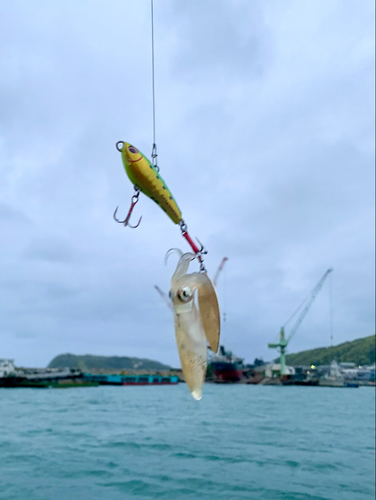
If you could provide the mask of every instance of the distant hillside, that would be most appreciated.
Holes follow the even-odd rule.
[[[66,367],[70,368],[79,369],[84,372],[89,372],[95,370],[100,370],[107,371],[112,370],[116,371],[137,370],[171,370],[170,366],[161,363],[153,360],[130,357],[108,356],[80,355],[68,354],[57,355],[48,365],[49,368],[62,368]]]
[[[306,365],[324,365],[329,364],[334,359],[338,362],[354,362],[358,365],[369,365],[375,363],[375,335],[355,340],[350,342],[346,342],[332,347],[320,348],[304,351],[298,353],[286,355],[286,363],[293,366]]]

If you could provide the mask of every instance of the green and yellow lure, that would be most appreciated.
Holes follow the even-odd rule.
[[[155,167],[136,147],[126,142],[121,142],[116,144],[120,152],[121,150],[122,159],[125,170],[130,180],[136,188],[145,194],[161,207],[174,223],[177,224],[182,220],[182,214],[171,192]]]
[[[142,192],[160,206],[169,217],[175,224],[179,224],[183,237],[187,240],[198,259],[200,263],[200,270],[206,272],[203,262],[203,256],[206,252],[202,245],[199,249],[188,233],[187,226],[182,218],[182,214],[172,194],[164,181],[160,175],[158,167],[154,166],[138,149],[131,144],[123,141],[116,142],[117,151],[121,152],[123,164],[126,172],[135,189],[135,193],[132,197],[132,204],[126,217],[123,221],[116,219],[117,207],[114,214],[114,219],[118,222],[130,227],[135,228],[140,224],[141,218],[136,226],[131,226],[129,220],[135,205],[138,201],[139,193]]]

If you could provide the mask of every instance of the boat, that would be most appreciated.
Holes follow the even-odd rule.
[[[318,386],[319,384],[319,379],[309,378],[295,378],[291,377],[293,378],[282,379],[282,385],[288,385],[307,386]]]
[[[333,360],[330,365],[330,372],[319,379],[319,386],[328,387],[345,387],[354,388],[359,387],[359,384],[355,382],[347,382],[344,377],[336,360]]]
[[[101,385],[135,386],[156,385],[174,385],[178,384],[180,380],[178,376],[152,375],[137,375],[111,374],[85,374],[85,380],[94,381]]]
[[[214,382],[221,383],[237,382],[243,379],[243,372],[244,368],[243,359],[236,356],[222,345],[220,344],[218,354],[212,354],[209,359],[209,371],[212,371],[214,375]]]
[[[0,378],[0,388],[62,388],[85,387],[98,386],[99,384],[93,380],[91,381],[84,378],[82,373],[77,370],[71,370],[67,369],[63,370],[55,369],[44,370],[38,369],[27,369],[21,370],[19,369]]]

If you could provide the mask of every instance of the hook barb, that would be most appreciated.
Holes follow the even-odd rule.
[[[197,237],[196,235],[196,240],[197,240],[201,248],[199,249],[199,253],[203,255],[206,255],[208,252],[204,246],[201,242]]]

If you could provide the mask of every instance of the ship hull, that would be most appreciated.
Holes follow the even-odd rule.
[[[237,364],[228,362],[212,362],[212,368],[218,382],[236,382],[240,381],[243,377],[243,371]]]
[[[29,379],[22,377],[5,377],[0,379],[0,388],[63,388],[86,387],[96,386],[100,385],[97,382],[84,380],[85,379],[79,377],[62,379]]]

